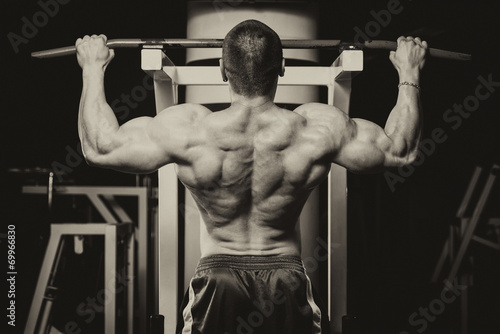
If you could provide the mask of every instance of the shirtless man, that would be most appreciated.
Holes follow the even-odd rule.
[[[411,163],[416,157],[421,129],[421,108],[419,98],[419,74],[424,65],[427,43],[412,37],[398,38],[398,49],[389,56],[399,75],[401,85],[396,103],[387,120],[385,128],[363,119],[352,119],[335,107],[318,103],[305,104],[292,111],[280,108],[273,103],[279,76],[285,74],[280,38],[271,28],[257,21],[249,20],[239,24],[230,31],[224,41],[221,68],[223,79],[229,81],[230,108],[213,113],[202,105],[186,104],[169,107],[154,117],[138,117],[120,126],[104,95],[104,71],[115,55],[106,45],[106,36],[87,36],[76,41],[78,61],[83,73],[83,87],[79,115],[79,133],[85,158],[90,165],[133,173],[150,173],[167,164],[174,163],[180,180],[192,194],[202,215],[201,242],[201,259],[182,306],[177,333],[328,333],[327,316],[312,288],[300,259],[300,238],[295,231],[295,226],[302,208],[312,189],[327,177],[332,162],[355,172],[374,172]],[[261,317],[254,316],[256,309],[260,311]]]

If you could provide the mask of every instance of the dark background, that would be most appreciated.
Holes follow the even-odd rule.
[[[419,36],[428,41],[431,47],[473,54],[473,62],[428,59],[421,81],[424,112],[424,138],[430,138],[433,129],[442,128],[448,139],[443,143],[437,144],[433,153],[425,156],[422,164],[391,189],[384,175],[349,175],[350,269],[350,312],[359,316],[371,333],[422,333],[423,327],[410,325],[407,318],[439,296],[439,286],[433,286],[429,281],[450,224],[457,223],[455,215],[475,166],[481,166],[488,170],[492,164],[500,164],[499,92],[494,92],[455,130],[443,118],[445,111],[475,94],[479,76],[498,82],[499,30],[500,4],[489,1],[434,1],[400,0],[404,10],[393,17],[374,39],[395,40],[401,35]],[[16,52],[7,37],[10,32],[22,36],[23,16],[30,20],[42,7],[35,1],[2,1],[1,6],[1,111],[2,115],[1,128],[2,234],[8,224],[16,224],[18,255],[18,329],[23,328],[48,234],[45,199],[20,194],[20,186],[33,183],[34,177],[43,185],[44,177],[8,172],[12,168],[43,167],[48,168],[67,163],[68,150],[77,150],[77,114],[81,88],[81,71],[74,57],[39,60],[30,58],[30,52],[74,44],[76,39],[86,34],[105,34],[110,38],[185,38],[186,7],[183,1],[119,1],[73,0],[60,7],[58,13]],[[398,78],[389,61],[387,51],[365,51],[365,70],[353,80],[350,116],[367,118],[383,126],[396,98]],[[471,314],[473,333],[498,333],[500,326],[499,252],[476,246],[471,249],[476,263]],[[320,38],[352,41],[355,26],[364,31],[366,24],[374,20],[370,11],[386,10],[388,1],[320,1]],[[132,49],[120,49],[106,72],[106,95],[110,103],[143,82],[144,74],[140,68],[140,51]],[[85,163],[77,163],[62,181],[85,185],[135,185],[135,176],[88,167]],[[444,333],[456,325],[458,317],[453,312],[454,304],[429,324],[424,333]],[[131,110],[128,118],[155,114],[153,93],[149,91],[147,97]],[[498,215],[499,191],[494,191],[485,215]],[[335,50],[321,53],[322,65],[329,65],[337,55]],[[177,64],[184,64],[184,51],[174,50],[168,56]],[[62,212],[79,215],[61,203],[57,204]],[[71,310],[80,297],[66,305]],[[96,280],[95,275],[88,274],[88,280]]]

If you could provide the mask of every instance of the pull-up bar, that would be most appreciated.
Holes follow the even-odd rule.
[[[107,41],[107,46],[112,49],[121,48],[129,48],[158,46],[164,48],[222,48],[223,39],[114,39]],[[396,50],[397,46],[397,42],[391,41],[377,40],[361,43],[355,43],[343,42],[340,40],[309,40],[285,39],[281,41],[284,49],[338,49],[342,51],[352,49],[369,49]],[[75,46],[70,46],[34,52],[31,55],[36,58],[50,58],[75,54],[76,50]],[[460,53],[431,48],[429,48],[429,55],[438,58],[457,60],[472,60],[471,54]]]

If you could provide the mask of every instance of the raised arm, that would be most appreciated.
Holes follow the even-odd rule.
[[[83,152],[87,162],[91,165],[125,172],[142,173],[151,172],[166,164],[183,160],[183,155],[190,143],[187,137],[196,132],[197,120],[209,112],[204,107],[195,105],[181,105],[172,107],[163,111],[155,117],[139,117],[131,120],[120,126],[113,111],[106,101],[104,89],[104,74],[107,66],[114,56],[114,52],[106,46],[106,37],[102,35],[98,36],[85,37],[76,41],[78,63],[82,67],[83,86],[79,111],[78,128]]]
[[[363,119],[352,119],[337,108],[321,104],[299,106],[298,112],[306,117],[311,132],[316,132],[316,137],[323,142],[318,144],[324,149],[325,154],[330,161],[341,165],[354,172],[377,172],[390,167],[400,166],[411,163],[416,157],[420,139],[422,119],[422,110],[419,95],[419,86],[420,72],[424,65],[427,43],[418,39],[399,37],[397,50],[390,53],[390,58],[399,75],[400,83],[397,101],[388,118],[384,129],[374,123]]]

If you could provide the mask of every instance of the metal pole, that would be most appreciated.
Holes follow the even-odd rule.
[[[48,333],[51,320],[52,306],[53,308],[54,301],[57,295],[58,288],[55,285],[55,281],[60,262],[65,246],[65,236],[61,236],[59,245],[50,276],[43,300],[44,304],[40,313],[40,321],[37,332],[39,334],[44,334]]]
[[[107,45],[110,48],[131,48],[143,46],[160,46],[164,48],[222,48],[223,39],[114,39],[108,40]],[[338,49],[342,50],[349,49],[371,49],[396,50],[398,44],[393,41],[376,40],[362,43],[355,43],[343,42],[339,40],[311,40],[289,39],[285,39],[281,41],[284,49]],[[30,55],[35,58],[48,58],[71,55],[76,53],[76,46],[65,47],[34,52]],[[454,60],[472,60],[471,54],[460,53],[442,50],[433,48],[429,48],[429,55],[433,57]]]

